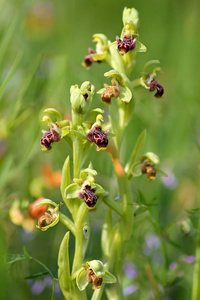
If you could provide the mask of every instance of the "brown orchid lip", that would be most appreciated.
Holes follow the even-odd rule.
[[[102,132],[102,128],[100,127],[92,127],[92,128],[88,134],[87,135],[87,140],[92,143],[93,141],[97,146],[99,148],[103,148],[107,147],[108,143],[108,139],[107,137],[108,131]]]

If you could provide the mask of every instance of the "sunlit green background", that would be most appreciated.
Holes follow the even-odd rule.
[[[175,182],[174,187],[168,188],[159,177],[155,182],[148,182],[144,177],[136,179],[132,189],[136,193],[138,188],[142,191],[147,199],[157,198],[153,209],[156,220],[164,227],[186,216],[186,210],[197,207],[199,183],[200,111],[200,89],[199,80],[200,52],[199,23],[200,2],[196,0],[150,0],[121,1],[73,0],[38,1],[0,0],[0,173],[0,206],[1,210],[0,253],[1,257],[0,274],[1,299],[23,300],[30,299],[51,299],[51,290],[48,286],[40,295],[32,295],[30,287],[24,277],[32,273],[41,271],[41,267],[33,262],[25,261],[14,264],[7,273],[3,258],[5,254],[22,253],[23,244],[31,255],[46,264],[57,277],[57,253],[65,230],[61,224],[44,233],[36,230],[29,235],[22,227],[12,224],[9,217],[9,210],[14,199],[26,199],[31,202],[37,199],[37,185],[42,175],[41,166],[45,163],[49,163],[54,171],[59,171],[70,150],[65,141],[55,144],[52,151],[45,153],[41,151],[40,142],[42,126],[41,122],[42,112],[46,107],[55,107],[65,116],[70,114],[69,88],[73,84],[79,84],[88,79],[95,85],[97,90],[105,83],[104,72],[108,71],[108,66],[103,64],[94,64],[89,71],[83,68],[81,64],[90,47],[95,48],[91,38],[94,33],[104,33],[112,41],[121,33],[122,25],[121,17],[124,6],[137,8],[140,15],[139,39],[147,48],[147,53],[138,53],[136,66],[131,76],[132,80],[139,77],[144,65],[148,60],[157,59],[161,62],[162,71],[159,75],[159,83],[165,87],[164,99],[156,100],[152,94],[139,87],[135,94],[136,102],[134,118],[126,131],[127,137],[125,141],[122,163],[125,163],[130,154],[138,135],[146,128],[147,136],[144,152],[153,151],[160,156],[162,169],[173,174]],[[188,236],[182,236],[176,225],[170,232],[170,237],[180,248],[167,245],[168,264],[179,261],[180,275],[169,291],[165,300],[187,300],[191,298],[193,263],[187,264],[181,261],[182,255],[194,255],[194,231]],[[159,265],[162,261],[153,261],[152,257],[146,257],[142,251],[146,235],[156,231],[153,227],[144,221],[136,225],[129,251],[129,261],[136,263],[140,275],[129,284],[136,282],[140,285],[138,290],[126,299],[153,300],[147,275],[145,271],[145,264],[149,263],[159,284],[160,272]],[[108,153],[99,153],[98,159],[94,150],[90,156],[94,166],[98,171],[101,184],[110,183],[105,187],[117,195],[115,180],[107,181],[113,174]],[[105,208],[102,204],[102,211],[91,214],[92,233],[87,257],[100,257],[100,234]],[[43,196],[59,203],[61,196],[58,188],[43,188]],[[101,103],[100,97],[96,97],[93,105],[106,109],[106,105]],[[73,253],[73,238],[70,247]]]

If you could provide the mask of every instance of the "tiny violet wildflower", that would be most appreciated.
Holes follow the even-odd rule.
[[[185,256],[184,258],[184,261],[189,264],[194,262],[195,260],[195,256],[193,255],[189,256]]]
[[[123,293],[124,295],[128,295],[132,294],[138,290],[139,286],[138,284],[133,284],[123,289]]]
[[[178,266],[176,262],[172,262],[169,266],[170,271],[171,270],[173,270],[177,269]]]
[[[124,271],[127,277],[132,278],[136,278],[138,274],[137,268],[136,267],[133,263],[127,262],[126,262],[124,266]]]
[[[161,180],[162,182],[167,188],[172,190],[172,189],[176,188],[176,187],[178,183],[177,179],[174,174],[171,170],[166,170],[166,174],[169,176],[165,177],[162,177]]]

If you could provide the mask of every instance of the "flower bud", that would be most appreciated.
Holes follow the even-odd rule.
[[[93,96],[95,92],[95,87],[88,81],[87,81],[83,83],[80,88],[76,85],[71,86],[71,87],[70,91],[71,95],[70,99],[72,108],[75,113],[80,114],[85,114],[88,110],[90,106],[92,99]]]

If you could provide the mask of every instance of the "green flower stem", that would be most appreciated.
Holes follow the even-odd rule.
[[[195,261],[193,277],[193,281],[192,296],[192,300],[199,300],[200,298],[200,220],[198,217],[198,221],[196,233],[196,238],[195,242],[196,246],[195,255]],[[200,206],[200,198],[199,200],[199,208]]]
[[[121,216],[123,215],[121,207],[114,201],[111,199],[107,197],[104,197],[103,200],[104,203],[112,209],[120,216]]]
[[[101,300],[102,298],[101,299],[104,288],[105,285],[103,283],[100,289],[96,289],[93,293],[91,300]]]
[[[79,178],[80,171],[82,159],[82,150],[80,138],[74,134],[73,139],[73,158],[74,174],[74,178]],[[83,115],[81,114],[76,114],[73,110],[72,113],[72,126],[74,130],[77,130],[77,127],[82,125],[83,117]]]
[[[60,212],[59,213],[59,218],[60,222],[68,228],[73,234],[74,236],[75,234],[75,226],[73,222],[73,221],[70,220],[67,216]]]
[[[131,82],[132,88],[136,88],[142,85],[142,79],[140,78],[137,79]]]
[[[83,263],[83,237],[84,239],[83,232],[83,227],[88,213],[88,209],[84,201],[79,208],[79,209],[76,216],[75,225],[75,251],[73,264],[72,271],[72,275],[73,277],[73,273],[77,271],[81,266]]]

